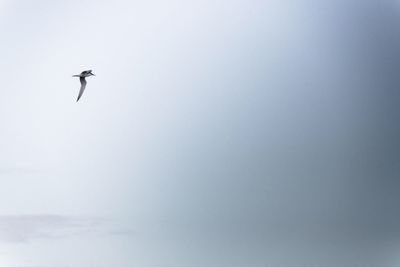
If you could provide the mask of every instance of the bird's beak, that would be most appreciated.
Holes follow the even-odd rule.
[[[92,76],[96,76],[96,75],[92,73]]]

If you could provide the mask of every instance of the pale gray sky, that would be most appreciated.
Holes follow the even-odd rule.
[[[192,267],[293,266],[390,267],[400,265],[399,168],[399,84],[397,71],[400,66],[400,1],[325,1],[300,0],[106,1],[22,1],[0,0],[0,72],[3,78],[0,108],[0,267],[7,267]],[[80,102],[75,102],[79,89],[79,80],[70,76],[90,68],[97,76],[88,78],[87,88]]]

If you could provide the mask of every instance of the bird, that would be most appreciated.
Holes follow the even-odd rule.
[[[78,97],[76,102],[78,102],[82,95],[85,89],[87,83],[85,79],[85,78],[90,76],[94,76],[96,75],[92,73],[92,70],[86,70],[82,72],[81,73],[81,74],[71,76],[74,77],[79,77],[80,79],[81,86]]]

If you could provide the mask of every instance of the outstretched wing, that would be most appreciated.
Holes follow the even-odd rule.
[[[92,72],[92,70],[86,70],[82,72],[81,75],[86,75]]]
[[[80,77],[81,86],[77,100],[77,102],[78,102],[82,95],[85,89],[87,81],[86,83],[86,81],[84,77]]]

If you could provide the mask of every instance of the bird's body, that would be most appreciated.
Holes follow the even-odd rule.
[[[87,70],[82,72],[78,75],[73,75],[73,77],[79,77],[80,79],[81,86],[77,100],[77,102],[78,102],[82,95],[85,89],[87,83],[85,78],[91,76],[95,76],[92,72],[92,70]]]

